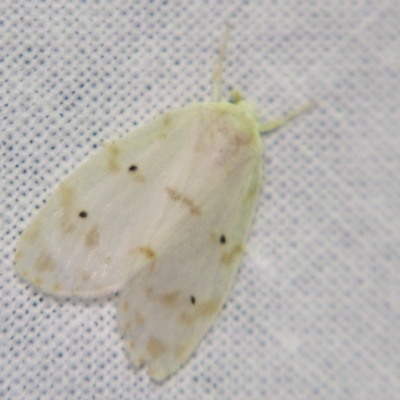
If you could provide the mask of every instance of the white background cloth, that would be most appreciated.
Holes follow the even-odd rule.
[[[352,399],[391,400],[400,398],[400,2],[396,0],[310,1],[104,1],[29,1],[1,0],[0,5],[0,121],[1,155],[0,222],[0,398],[9,399],[280,399]],[[313,98],[319,100],[319,107],[280,130],[278,134],[264,138],[264,183],[247,250],[226,307],[193,356],[177,374],[160,386],[150,380],[145,370],[134,370],[129,361],[115,323],[115,297],[96,301],[62,300],[41,294],[15,275],[12,259],[16,241],[32,215],[67,173],[91,155],[103,140],[118,137],[170,108],[211,99],[211,74],[224,21],[233,24],[223,74],[223,94],[228,97],[230,89],[237,88],[258,107],[264,119],[275,118]]]

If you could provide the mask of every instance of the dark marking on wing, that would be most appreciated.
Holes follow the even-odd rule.
[[[171,200],[179,202],[188,207],[189,211],[193,215],[201,216],[201,210],[199,206],[195,204],[195,202],[189,197],[179,192],[175,189],[170,187],[166,187],[166,190]]]

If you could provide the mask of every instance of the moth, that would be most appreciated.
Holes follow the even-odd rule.
[[[103,146],[99,151],[66,177],[30,222],[17,243],[14,260],[17,273],[42,291],[58,296],[96,297],[119,291],[117,320],[133,364],[138,367],[146,365],[152,379],[162,381],[178,370],[194,351],[226,302],[243,254],[259,195],[262,178],[262,146],[259,133],[275,129],[303,112],[305,108],[293,112],[280,119],[267,124],[261,124],[256,109],[235,92],[232,102],[220,101],[221,67],[226,47],[227,29],[222,39],[214,75],[213,102],[194,104],[175,110],[169,111],[122,138]]]

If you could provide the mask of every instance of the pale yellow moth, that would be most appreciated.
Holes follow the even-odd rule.
[[[16,269],[21,276],[45,292],[61,296],[93,297],[119,291],[118,324],[125,338],[130,357],[135,366],[147,365],[150,376],[157,381],[163,380],[178,370],[194,351],[225,303],[240,263],[256,206],[261,184],[262,150],[260,132],[275,129],[299,114],[301,110],[269,124],[261,125],[255,108],[235,93],[232,103],[220,100],[221,65],[226,45],[227,32],[223,37],[214,74],[213,102],[196,104],[166,113],[124,137],[104,146],[91,158],[67,176],[28,225],[18,242],[14,259]]]

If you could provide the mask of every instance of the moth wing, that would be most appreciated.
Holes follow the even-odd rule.
[[[14,260],[17,272],[23,277],[46,292],[62,295],[97,296],[118,290],[133,275],[152,258],[151,250],[144,245],[157,227],[157,219],[165,210],[167,199],[163,181],[168,175],[173,181],[182,169],[176,163],[186,163],[187,154],[177,158],[190,139],[191,120],[197,123],[191,116],[195,111],[192,106],[183,109],[169,112],[124,137],[102,147],[97,153],[67,176],[32,220],[18,241]]]
[[[201,148],[200,155],[196,157],[196,151],[191,151],[192,157],[189,163],[185,164],[179,180],[168,184],[171,189],[168,210],[162,217],[161,231],[155,233],[148,245],[154,250],[155,257],[131,279],[122,291],[118,307],[118,324],[125,337],[130,358],[137,367],[147,364],[152,379],[160,381],[177,371],[193,352],[225,303],[240,263],[256,205],[261,182],[261,158],[258,134],[251,144],[241,136],[244,128],[242,120],[229,116],[214,118],[208,117],[206,121],[214,121],[203,132],[199,132],[196,148]],[[218,133],[228,134],[233,132],[233,140],[219,142]]]

